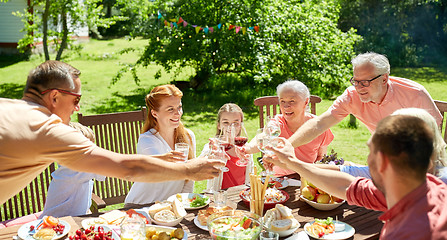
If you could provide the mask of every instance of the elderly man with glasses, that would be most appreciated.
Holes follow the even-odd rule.
[[[77,171],[96,173],[102,175],[121,178],[131,181],[146,182],[157,182],[188,179],[197,181],[217,177],[224,162],[202,158],[180,164],[169,161],[175,161],[174,157],[168,156],[153,157],[145,155],[118,154],[98,147],[81,133],[68,125],[71,115],[80,109],[79,104],[81,93],[80,71],[66,63],[55,61],[46,61],[30,72],[25,89],[23,99],[12,99],[0,98],[0,190],[0,205],[20,191],[51,163],[56,162]]]
[[[390,65],[388,60],[384,55],[368,52],[357,56],[352,60],[353,70],[353,77],[349,80],[353,86],[347,88],[343,94],[339,96],[330,108],[324,113],[318,117],[308,121],[302,126],[288,139],[295,148],[309,142],[340,121],[348,115],[352,114],[362,122],[363,122],[372,134],[375,130],[378,122],[398,109],[405,108],[421,108],[427,110],[436,120],[441,125],[442,117],[433,100],[429,94],[423,86],[417,83],[407,79],[390,76]]]

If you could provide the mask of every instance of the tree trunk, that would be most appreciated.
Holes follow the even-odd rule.
[[[48,19],[50,4],[50,0],[46,0],[45,3],[45,7],[42,19],[43,25],[43,48],[45,56],[45,60],[50,60],[48,45],[47,39],[48,37]]]
[[[61,15],[62,19],[63,34],[61,44],[59,49],[58,50],[56,58],[58,61],[61,59],[62,53],[66,47],[67,46],[68,32],[67,13],[65,5],[62,9]]]

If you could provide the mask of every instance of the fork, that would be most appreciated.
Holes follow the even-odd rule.
[[[41,219],[38,223],[34,228],[34,229],[29,231],[29,233],[28,231],[29,235],[33,236],[37,231],[39,227],[43,224],[43,219]]]

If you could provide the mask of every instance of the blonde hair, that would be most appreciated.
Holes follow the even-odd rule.
[[[91,141],[94,142],[95,142],[95,137],[94,132],[90,128],[83,125],[77,122],[71,122],[70,121],[69,126],[79,131],[80,132]]]
[[[153,128],[157,131],[159,131],[159,126],[156,118],[153,117],[151,110],[158,111],[160,107],[162,101],[167,98],[172,96],[177,97],[181,99],[183,94],[176,86],[169,84],[158,86],[152,89],[150,93],[146,95],[145,100],[147,108],[147,117],[144,124],[143,128],[141,129],[141,133],[147,132],[149,130]],[[174,143],[184,142],[188,144],[191,150],[188,155],[188,159],[193,159],[195,150],[192,143],[192,138],[188,133],[182,122],[180,120],[179,126],[175,129],[174,134]]]
[[[219,127],[218,128],[222,115],[222,113],[229,112],[233,112],[240,113],[241,119],[241,123],[243,123],[244,119],[244,115],[242,110],[237,104],[231,103],[225,103],[219,110],[217,116],[216,135],[221,135],[222,131]],[[240,132],[237,134],[240,135]]]
[[[433,150],[432,161],[434,161],[435,169],[439,167],[443,167],[447,166],[446,162],[447,158],[446,147],[447,145],[442,137],[440,130],[439,132],[439,127],[435,120],[433,116],[429,114],[426,110],[418,108],[402,108],[404,109],[399,109],[395,111],[392,115],[405,115],[417,117],[421,119],[432,129],[434,136],[433,141],[433,145],[434,149]],[[436,171],[434,175],[437,175]]]

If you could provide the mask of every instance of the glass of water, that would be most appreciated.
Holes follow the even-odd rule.
[[[187,161],[189,152],[189,145],[186,143],[176,143],[175,146],[175,151],[180,152],[184,155],[183,156],[184,161]]]

